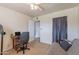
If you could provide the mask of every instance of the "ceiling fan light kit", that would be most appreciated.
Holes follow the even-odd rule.
[[[33,10],[38,10],[42,11],[42,8],[37,4],[30,4],[30,8]]]

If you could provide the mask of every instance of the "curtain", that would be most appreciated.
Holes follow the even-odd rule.
[[[54,18],[53,19],[53,42],[61,42],[59,41],[63,40],[67,39],[67,16],[62,17]]]

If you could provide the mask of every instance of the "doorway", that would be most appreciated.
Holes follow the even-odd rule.
[[[58,42],[59,44],[61,40],[63,40],[67,39],[67,16],[65,16],[61,17],[53,18],[53,40],[52,41],[54,42]]]
[[[34,26],[34,37],[36,41],[40,42],[40,21],[35,21]]]

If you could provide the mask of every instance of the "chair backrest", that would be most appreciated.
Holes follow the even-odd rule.
[[[29,32],[22,32],[21,37],[21,43],[23,44],[27,44],[29,40]]]

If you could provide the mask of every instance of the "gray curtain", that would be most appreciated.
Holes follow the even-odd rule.
[[[61,42],[59,41],[63,40],[67,39],[67,16],[62,17],[54,18],[53,19],[53,42]]]

